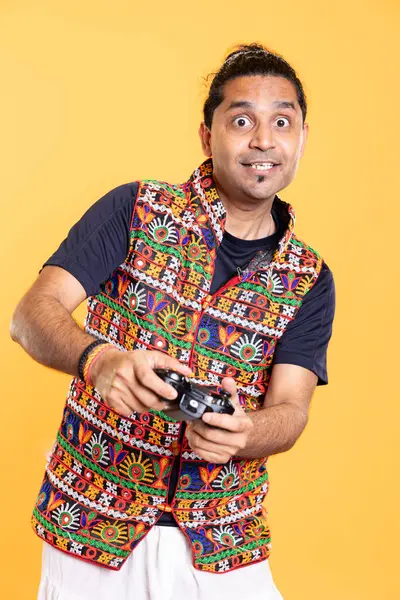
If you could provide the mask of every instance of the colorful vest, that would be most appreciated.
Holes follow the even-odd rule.
[[[213,182],[211,160],[206,160],[184,185],[174,185],[152,181],[141,181],[131,222],[129,253],[97,295],[89,298],[85,328],[88,333],[127,351],[138,349],[162,351],[191,366],[195,374],[194,381],[217,389],[225,375],[236,379],[241,404],[248,411],[261,409],[268,386],[276,344],[299,309],[305,295],[317,281],[322,265],[321,256],[294,236],[294,213],[292,208],[277,197],[274,201],[288,224],[273,257],[261,254],[254,259],[243,274],[234,277],[213,295],[209,293],[217,250],[224,232],[225,210]],[[105,405],[96,389],[75,378],[71,382],[61,423],[33,515],[33,525],[37,534],[53,546],[88,561],[118,570],[165,510],[170,511],[191,545],[194,567],[204,571],[223,572],[266,559],[270,549],[270,534],[263,505],[268,488],[267,457],[250,460],[233,457],[227,464],[210,464],[191,451],[182,425],[161,412],[135,413],[129,418],[121,416]],[[171,468],[177,455],[180,460],[178,484],[171,507],[167,503]]]

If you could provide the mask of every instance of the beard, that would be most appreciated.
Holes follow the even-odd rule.
[[[279,171],[269,175],[263,172],[255,172],[249,168],[243,166],[239,163],[235,163],[234,168],[227,168],[226,164],[213,161],[213,177],[218,190],[221,195],[226,198],[252,204],[257,204],[271,200],[275,197],[276,193],[288,185],[290,181],[286,183],[287,175]],[[280,165],[279,169],[283,168]]]
[[[230,179],[228,186],[224,187],[226,195],[234,197],[242,197],[248,202],[257,204],[261,201],[267,201],[273,199],[278,191],[280,191],[284,186],[279,185],[278,181],[269,180],[267,175],[262,174],[255,174],[252,181],[247,178],[240,178]]]

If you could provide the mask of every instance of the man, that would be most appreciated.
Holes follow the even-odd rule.
[[[211,83],[199,136],[207,159],[182,186],[146,180],[118,186],[97,202],[71,230],[14,312],[12,335],[36,361],[73,375],[62,421],[34,511],[33,527],[45,541],[40,598],[196,599],[281,598],[269,572],[270,535],[262,504],[268,488],[267,457],[291,448],[307,423],[309,405],[316,384],[327,384],[326,355],[334,312],[334,286],[331,272],[320,256],[294,235],[294,210],[275,195],[293,180],[307,140],[306,101],[300,80],[285,60],[254,43],[230,53]],[[163,398],[173,398],[176,392],[153,371],[164,366],[192,378],[193,382],[230,392],[235,409],[234,415],[205,414],[201,420],[187,424],[170,418]],[[84,333],[75,323],[70,314],[87,297],[89,304]]]

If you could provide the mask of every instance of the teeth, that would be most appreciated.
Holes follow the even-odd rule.
[[[255,164],[250,164],[251,168],[259,170],[267,170],[273,167],[275,165],[271,163],[257,163]]]

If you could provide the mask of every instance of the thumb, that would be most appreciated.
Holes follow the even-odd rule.
[[[242,412],[243,410],[240,403],[236,388],[236,383],[234,379],[230,377],[224,377],[222,381],[221,387],[231,395],[230,400],[233,405],[235,409],[235,412],[240,411]]]

